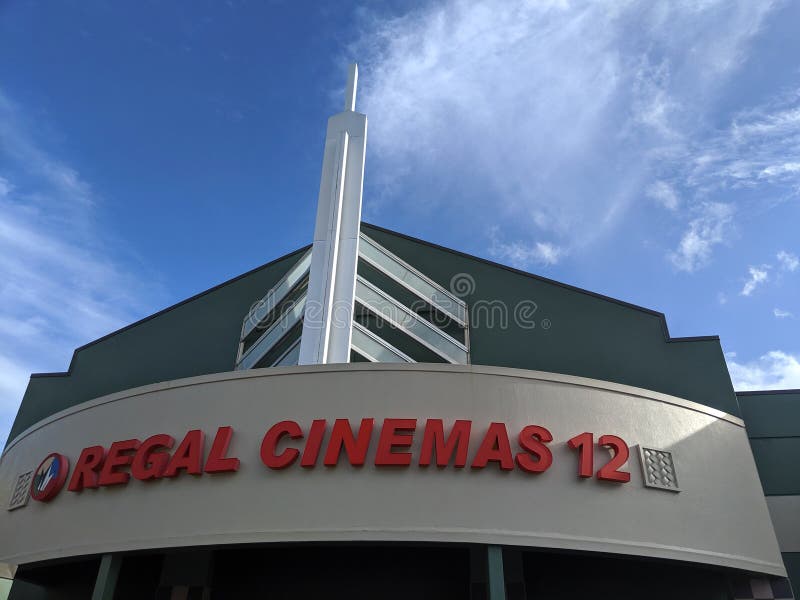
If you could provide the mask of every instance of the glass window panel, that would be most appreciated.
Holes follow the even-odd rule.
[[[303,256],[247,315],[244,320],[242,334],[242,339],[246,338],[276,307],[308,272],[311,262],[311,251],[309,250]]]
[[[374,362],[400,363],[415,362],[400,351],[396,349],[367,330],[360,325],[354,322],[353,325],[351,346],[358,352],[367,358]]]
[[[299,360],[300,348],[300,339],[298,339],[291,347],[273,366],[293,366],[298,365]]]
[[[303,296],[301,299],[265,332],[262,336],[241,359],[236,369],[242,370],[252,368],[258,361],[262,357],[295,325],[302,319],[307,296]]]
[[[464,302],[440,286],[436,284],[381,246],[363,234],[360,239],[360,254],[363,259],[393,278],[451,318],[457,321],[463,326],[466,322],[466,306]]]
[[[464,346],[421,317],[417,315],[389,296],[362,278],[358,276],[356,288],[356,299],[378,316],[401,328],[410,335],[450,362],[458,364],[467,364],[467,352]]]

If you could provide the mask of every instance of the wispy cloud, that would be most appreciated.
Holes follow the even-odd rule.
[[[728,365],[734,387],[737,391],[758,390],[787,389],[800,388],[800,356],[777,350],[766,353],[756,360],[745,363],[738,363],[729,356]]]
[[[650,185],[647,189],[646,195],[655,200],[665,208],[669,210],[674,211],[678,209],[680,205],[680,199],[678,194],[675,190],[672,185],[664,181],[659,180]]]
[[[768,185],[776,190],[781,189],[790,195],[797,195],[800,181],[800,90],[789,94],[780,95],[779,99],[741,113],[733,118],[730,126],[705,140],[695,143],[691,149],[693,160],[688,178],[690,184],[709,190],[752,188]]]
[[[748,276],[740,292],[740,296],[751,296],[757,288],[770,281],[770,271],[774,269],[774,264],[763,264],[759,266],[748,266]],[[778,270],[792,272],[796,270],[800,267],[800,259],[795,255],[786,251],[779,251],[776,256],[778,263]],[[778,318],[792,317],[791,313],[775,308],[773,312],[774,316]],[[780,280],[780,275],[778,272],[776,280]]]
[[[800,265],[800,258],[796,255],[786,251],[781,251],[777,253],[776,257],[779,262],[780,267],[784,270],[791,272],[796,271]]]
[[[552,243],[539,241],[528,244],[518,241],[507,243],[502,242],[499,238],[499,230],[495,227],[491,233],[492,244],[489,249],[489,254],[496,259],[508,261],[513,266],[520,268],[529,268],[534,265],[547,266],[556,264],[564,256],[564,250]]]
[[[675,251],[671,252],[668,256],[674,266],[681,271],[693,272],[709,264],[714,247],[724,242],[732,231],[734,210],[730,205],[713,202],[701,205],[696,211],[698,215],[690,221]]]
[[[737,210],[742,215],[752,214],[791,198],[800,196],[800,90],[787,94],[778,94],[774,100],[735,115],[727,126],[717,131],[706,131],[704,135],[687,136],[670,145],[666,144],[657,151],[663,160],[658,171],[666,173],[676,181],[684,193],[701,202],[724,195],[731,198],[738,198]],[[786,267],[798,266],[792,261],[792,255],[782,252]]]
[[[793,313],[776,307],[773,310],[773,314],[776,318],[780,319],[787,318],[794,318]]]
[[[24,113],[0,92],[0,162],[3,166],[0,175],[0,439],[2,444],[31,372],[65,370],[74,348],[125,324],[144,311],[143,298],[152,297],[158,286],[148,290],[114,258],[114,252],[104,243],[95,219],[95,206],[98,200],[89,183],[69,164],[51,155],[27,126]]]
[[[530,231],[574,255],[621,226],[635,202],[647,195],[674,213],[685,229],[670,257],[677,269],[693,272],[705,265],[731,225],[734,211],[725,197],[715,197],[707,179],[733,167],[732,149],[740,157],[746,153],[727,132],[707,145],[706,116],[714,109],[715,93],[746,60],[749,44],[776,3],[758,0],[736,3],[714,0],[700,3],[602,2],[473,2],[451,0],[422,7],[396,19],[365,18],[363,35],[352,50],[368,70],[361,107],[371,116],[371,150],[379,183],[367,203],[366,211],[379,211],[381,189],[386,199],[404,188],[403,202],[392,202],[393,210],[426,215],[432,206],[456,218],[463,206],[470,206],[470,219],[489,220],[517,239]],[[779,117],[779,106],[772,111],[738,116],[734,124],[738,136],[782,136],[791,126],[791,112]],[[793,158],[777,164],[763,142],[754,180],[766,169],[792,164]],[[408,188],[414,181],[425,182],[409,195]],[[759,126],[773,130],[756,133]]]
[[[750,296],[758,286],[766,282],[769,278],[768,265],[763,265],[759,267],[751,266],[748,269],[749,276],[744,285],[739,295]]]
[[[788,162],[781,164],[777,164],[766,167],[761,171],[760,176],[770,178],[785,175],[792,175],[800,172],[800,162]]]

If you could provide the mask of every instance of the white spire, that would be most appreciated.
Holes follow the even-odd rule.
[[[325,144],[307,297],[300,348],[299,364],[349,363],[358,254],[367,124],[366,115],[354,112],[358,72],[356,63],[349,66],[348,80],[345,92],[345,111],[329,118]]]
[[[344,111],[355,111],[358,76],[358,68],[357,63],[352,63],[349,67],[347,85],[345,91],[345,98]]]

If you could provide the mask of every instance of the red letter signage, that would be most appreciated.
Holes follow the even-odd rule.
[[[413,440],[413,433],[416,427],[416,419],[384,419],[375,459],[375,464],[379,466],[393,465],[398,466],[410,466],[412,456],[410,452],[394,452],[394,448],[409,448]]]
[[[512,453],[505,423],[491,423],[474,459],[472,465],[472,469],[484,468],[490,462],[496,462],[502,470],[513,470],[514,464],[514,459]]]
[[[445,439],[442,419],[428,419],[425,427],[419,461],[419,465],[426,467],[431,464],[432,455],[435,449],[437,467],[447,467],[455,450],[455,468],[461,468],[465,467],[467,460],[471,421],[465,420],[456,420],[447,439]]]
[[[215,437],[205,465],[205,473],[234,472],[239,470],[240,462],[238,458],[226,456],[233,432],[232,427],[227,426],[219,428]]]
[[[354,436],[349,421],[345,419],[336,419],[332,429],[331,436],[324,459],[324,466],[336,466],[342,447],[343,447],[351,465],[356,466],[364,466],[373,428],[374,419],[366,418],[361,421],[358,436]]]
[[[174,452],[175,439],[167,434],[154,434],[143,441],[132,439],[112,442],[107,450],[100,444],[83,448],[69,478],[69,458],[53,452],[40,464],[30,496],[43,502],[53,498],[69,479],[68,490],[72,492],[126,484],[133,478],[143,482],[176,477],[184,472],[195,476],[239,471],[240,459],[229,455],[234,432],[231,426],[220,426],[215,433],[209,452],[205,455],[204,432],[199,429],[188,431]],[[374,418],[362,418],[356,432],[348,419],[335,419],[323,452],[327,429],[326,419],[313,420],[306,434],[298,422],[291,420],[280,421],[269,428],[262,439],[259,456],[266,467],[276,470],[285,469],[297,463],[304,468],[315,468],[322,453],[324,466],[336,466],[343,452],[350,465],[360,467],[366,463],[370,450],[374,425]],[[513,448],[505,422],[492,422],[487,429],[472,460],[471,469],[483,469],[493,462],[500,470],[542,474],[553,465],[553,454],[549,445],[553,440],[552,432],[540,425],[526,425],[519,431]],[[443,419],[431,418],[426,420],[419,447],[418,465],[463,468],[467,465],[472,425],[471,420],[455,420],[446,434]],[[579,477],[625,484],[631,480],[631,473],[622,470],[629,459],[629,446],[621,437],[606,434],[599,437],[597,445],[610,452],[610,460],[594,473],[595,440],[592,432],[583,432],[566,441],[568,447],[577,451]],[[408,468],[414,461],[414,438],[418,421],[412,418],[384,418],[375,448],[373,463],[376,467],[398,466]]]
[[[261,447],[261,458],[263,463],[268,467],[272,469],[283,469],[289,466],[296,460],[299,455],[299,451],[294,448],[288,448],[280,454],[276,454],[276,449],[282,437],[287,436],[291,439],[299,439],[303,437],[302,431],[299,425],[293,421],[281,421],[268,430],[263,439]]]

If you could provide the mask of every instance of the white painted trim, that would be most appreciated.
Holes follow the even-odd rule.
[[[249,310],[243,321],[241,339],[244,340],[257,327],[261,320],[274,310],[277,305],[301,282],[308,273],[310,266],[310,249],[302,255],[302,256],[253,308]],[[254,318],[257,313],[261,313],[261,318]],[[238,364],[241,354],[237,359]]]
[[[296,301],[292,307],[288,310],[265,331],[240,358],[236,365],[236,370],[243,370],[250,369],[272,350],[298,323],[301,319],[305,309],[305,305],[307,301],[307,297],[303,295]],[[261,343],[276,332],[280,334],[267,347],[260,348]],[[242,366],[246,364],[250,366]]]
[[[360,295],[357,286],[356,297],[358,303],[377,317],[386,321],[396,328],[446,361],[452,364],[466,364],[468,360],[468,350],[464,345],[441,329],[411,310],[384,291],[358,275],[357,284],[363,286]],[[403,315],[465,354],[463,363],[423,338],[402,323],[395,317],[399,314]],[[364,298],[364,288],[382,298],[398,312],[394,314],[386,314]]]
[[[413,285],[395,275],[363,252],[359,252],[359,258],[418,297],[446,315],[462,327],[466,327],[466,316],[467,310],[466,303],[429,278],[419,271],[367,236],[362,233],[360,237],[369,245],[374,247],[388,259],[394,262],[400,267],[408,271],[435,289],[463,310],[464,317],[460,317],[453,311],[436,302]]]
[[[412,363],[416,362],[410,357],[359,323],[354,321],[352,329],[367,337],[407,363]],[[352,348],[357,352],[372,362],[380,362],[361,348],[355,340],[352,344]]]

